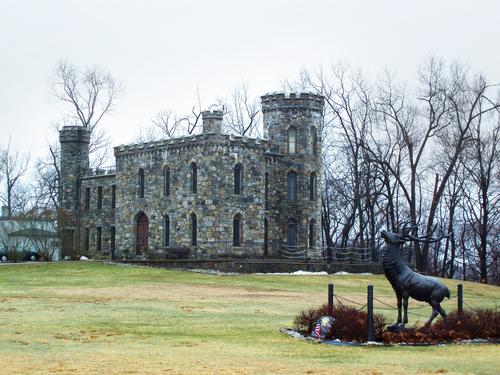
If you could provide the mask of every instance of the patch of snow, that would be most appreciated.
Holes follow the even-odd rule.
[[[271,276],[278,275],[284,275],[291,276],[289,275],[298,276],[324,276],[329,274],[326,271],[314,272],[300,270],[290,273],[256,273],[253,275],[273,275]]]
[[[85,256],[82,256],[78,259],[81,261],[88,261],[89,259],[89,258]]]
[[[366,273],[368,272],[362,273],[351,273],[343,271],[340,271],[333,274],[334,275],[338,276],[349,275],[361,275],[370,276],[374,274],[370,273]]]

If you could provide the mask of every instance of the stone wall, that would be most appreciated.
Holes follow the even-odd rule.
[[[223,241],[232,242],[233,222],[235,215],[239,214],[242,218],[243,241],[263,241],[264,195],[264,155],[266,144],[253,139],[236,138],[228,135],[202,134],[174,140],[114,148],[117,165],[117,241],[121,249],[135,247],[136,219],[141,212],[145,213],[149,220],[149,246],[153,249],[163,248],[164,244],[164,216],[168,215],[170,222],[170,246],[180,245],[191,246],[191,214],[196,214],[198,230],[197,234],[198,246],[192,248],[192,255],[207,256],[204,246],[204,242]],[[234,168],[237,163],[242,166],[242,194],[234,194]],[[197,191],[194,195],[191,190],[191,163],[197,163]],[[139,197],[138,172],[140,167],[145,173],[145,190],[144,198]],[[164,170],[168,166],[170,173],[170,196],[164,196]]]
[[[109,258],[113,255],[112,242],[112,227],[116,228],[115,215],[115,210],[112,206],[112,194],[113,186],[116,186],[116,176],[113,174],[92,175],[81,178],[80,187],[80,202],[79,249],[81,254],[88,254],[95,258]],[[101,228],[101,249],[99,250],[97,244],[98,228]],[[98,207],[98,192],[100,187],[102,190],[102,197],[101,208]],[[87,188],[89,193],[88,208],[87,207]],[[88,250],[86,243],[87,229],[88,231]]]

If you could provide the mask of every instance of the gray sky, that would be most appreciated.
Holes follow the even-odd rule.
[[[10,134],[14,145],[23,151],[28,151],[35,157],[43,153],[49,139],[54,137],[49,128],[51,123],[62,118],[63,108],[50,99],[48,82],[58,61],[62,59],[81,67],[100,66],[124,84],[125,91],[112,117],[104,118],[103,122],[115,145],[132,141],[138,134],[139,125],[148,126],[154,113],[167,108],[182,113],[190,110],[199,87],[203,103],[208,106],[218,97],[226,96],[243,80],[247,82],[252,94],[258,95],[279,89],[284,79],[295,77],[301,68],[315,68],[341,59],[373,75],[379,74],[387,67],[405,81],[414,80],[418,66],[429,56],[435,55],[448,61],[459,60],[484,73],[491,82],[500,82],[500,1],[492,0],[417,1],[389,0],[382,1],[270,0],[155,1],[107,0],[0,0],[0,146],[4,147]]]

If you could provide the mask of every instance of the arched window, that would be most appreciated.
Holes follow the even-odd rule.
[[[240,214],[238,214],[234,216],[233,223],[233,246],[241,246],[241,243],[243,239],[243,225],[242,218]]]
[[[197,218],[196,214],[192,213],[191,216],[191,245],[193,246],[197,246]]]
[[[293,202],[297,201],[297,174],[292,171],[288,173],[288,200]]]
[[[296,141],[297,131],[295,127],[290,127],[288,130],[288,153],[291,154],[295,154],[296,152]]]
[[[317,131],[316,127],[312,127],[311,130],[311,144],[312,152],[313,156],[317,156]]]
[[[138,172],[138,192],[139,198],[144,198],[145,184],[145,178],[144,171],[141,167]]]
[[[166,247],[170,246],[170,219],[168,215],[164,215],[163,225],[164,227],[164,246]]]
[[[292,218],[288,220],[288,247],[291,248],[295,248],[297,245],[297,226],[296,221]]]
[[[191,192],[192,194],[196,194],[197,192],[197,166],[195,162],[192,162],[190,167],[191,179]]]
[[[164,188],[164,196],[169,196],[170,194],[170,171],[169,167],[165,167],[163,170]]]
[[[313,172],[310,174],[309,183],[309,197],[310,201],[316,201],[316,189],[317,191],[316,182],[316,174],[317,173]]]
[[[234,168],[234,194],[241,194],[242,190],[242,173],[243,169],[241,164],[236,164],[236,166]]]
[[[316,223],[315,219],[311,219],[309,223],[309,247],[312,248],[315,246],[315,233],[316,227],[315,229]]]

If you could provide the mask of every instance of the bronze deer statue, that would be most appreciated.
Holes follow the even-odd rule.
[[[395,291],[397,299],[398,315],[397,323],[389,327],[389,330],[396,331],[401,331],[408,322],[408,301],[409,297],[419,301],[426,301],[432,308],[432,313],[425,326],[429,326],[438,313],[446,320],[446,313],[443,309],[440,304],[445,297],[450,298],[450,293],[448,288],[440,281],[432,277],[422,275],[417,273],[412,270],[403,262],[401,252],[401,246],[404,242],[409,241],[428,242],[430,243],[439,241],[448,236],[442,236],[438,238],[431,238],[432,233],[427,236],[417,237],[410,235],[410,231],[416,227],[409,227],[404,226],[401,233],[396,233],[385,230],[381,230],[381,237],[386,241],[386,248],[383,255],[383,267],[385,275]],[[402,320],[401,311],[402,305],[404,308],[404,316]]]

